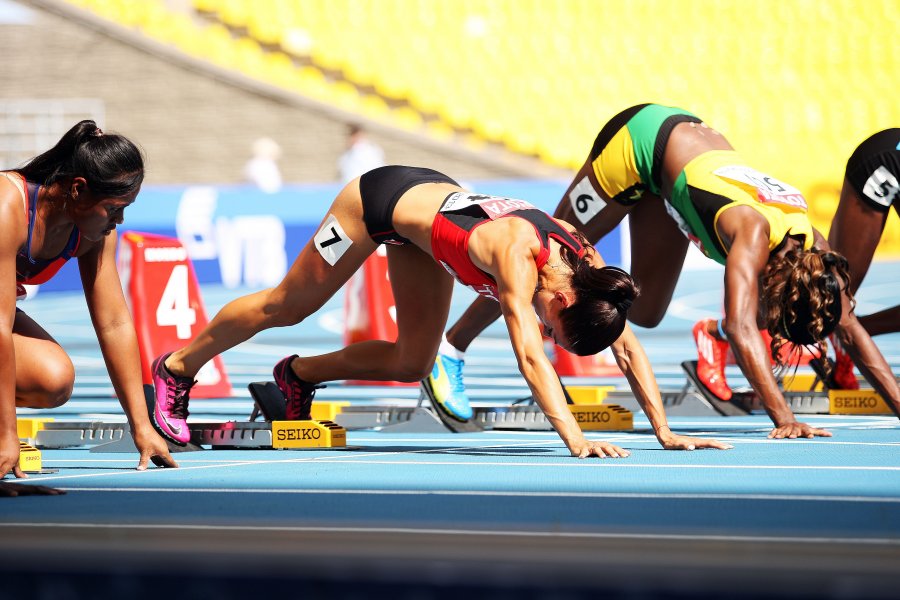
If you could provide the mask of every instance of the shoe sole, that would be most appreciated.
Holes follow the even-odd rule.
[[[428,386],[423,379],[420,383],[420,387],[431,404],[434,413],[447,429],[455,433],[472,433],[483,432],[484,428],[479,425],[471,419],[466,421],[461,421],[445,410],[433,397],[429,386]]]
[[[745,416],[749,414],[749,410],[746,410],[734,396],[728,401],[724,401],[720,399],[711,392],[699,378],[697,374],[697,360],[692,361],[683,361],[681,364],[683,370],[694,387],[712,407],[715,410],[724,416]]]

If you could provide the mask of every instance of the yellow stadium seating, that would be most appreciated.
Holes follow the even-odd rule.
[[[875,131],[900,124],[894,73],[900,73],[900,45],[890,33],[900,26],[900,0],[627,0],[192,0],[194,10],[218,24],[206,25],[183,14],[173,15],[163,0],[69,0],[73,3],[218,64],[313,97],[420,130],[424,114],[429,120],[425,130],[447,138],[460,131],[503,144],[512,151],[537,155],[550,164],[575,169],[581,164],[598,129],[615,113],[635,103],[656,102],[689,108],[725,134],[750,163],[796,185],[808,195],[815,224],[826,233],[835,207],[846,159],[858,143]],[[880,250],[900,255],[900,226],[893,215]],[[388,107],[408,104],[401,112]]]

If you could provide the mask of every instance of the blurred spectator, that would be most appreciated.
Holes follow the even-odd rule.
[[[384,152],[381,147],[369,139],[362,127],[352,123],[348,128],[347,148],[338,159],[338,166],[341,183],[345,184],[354,178],[385,164]]]
[[[254,184],[263,191],[267,193],[274,193],[280,190],[282,186],[282,177],[278,162],[282,155],[282,150],[279,144],[269,137],[261,137],[253,142],[252,149],[252,158],[245,164],[243,172],[244,179]]]

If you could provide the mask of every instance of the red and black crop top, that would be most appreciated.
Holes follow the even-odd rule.
[[[497,300],[498,294],[496,283],[492,276],[477,267],[468,255],[468,244],[471,234],[478,226],[496,219],[511,217],[522,218],[532,224],[541,243],[541,250],[535,262],[538,270],[546,263],[550,253],[549,242],[551,238],[575,252],[580,258],[586,251],[578,239],[546,213],[523,200],[461,192],[454,192],[445,199],[433,222],[431,241],[433,255],[459,282],[484,296]]]

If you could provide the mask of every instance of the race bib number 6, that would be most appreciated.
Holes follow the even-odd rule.
[[[584,177],[569,193],[569,198],[573,211],[581,224],[584,225],[604,208],[607,204],[597,193],[589,181],[588,177]]]

